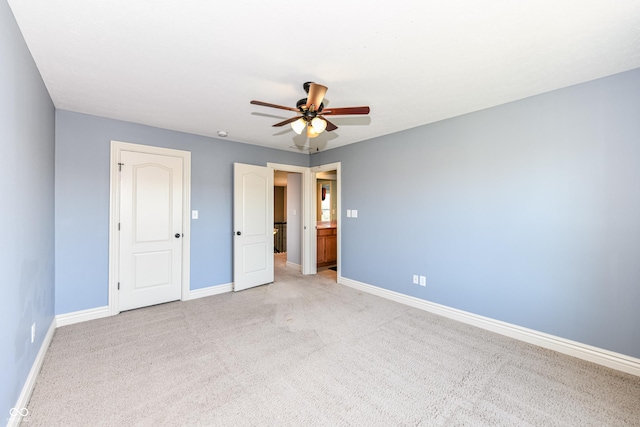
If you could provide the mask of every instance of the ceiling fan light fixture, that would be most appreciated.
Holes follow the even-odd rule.
[[[319,133],[315,131],[314,127],[310,124],[307,127],[307,137],[310,138],[316,138],[319,134]]]
[[[305,128],[306,124],[305,119],[301,118],[291,123],[291,126],[295,133],[296,132],[299,136]]]
[[[312,119],[311,124],[315,132],[318,134],[322,132],[326,129],[327,125],[327,122],[323,119],[319,117],[316,117]]]

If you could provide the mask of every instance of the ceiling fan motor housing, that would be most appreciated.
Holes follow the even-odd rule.
[[[296,104],[296,108],[305,115],[306,113],[310,113],[310,110],[305,110],[304,106],[305,107],[307,102],[307,98],[304,98],[299,100]],[[313,116],[314,118],[316,113],[320,113],[322,111],[324,107],[324,103],[322,102],[319,107],[314,110]]]

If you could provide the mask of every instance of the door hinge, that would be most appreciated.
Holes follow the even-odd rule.
[[[120,223],[118,223],[118,231],[120,231]]]
[[[124,163],[118,163],[119,168],[119,172],[121,172],[122,168],[122,165],[123,167]]]
[[[117,289],[120,290],[120,282],[118,282],[117,285]]]

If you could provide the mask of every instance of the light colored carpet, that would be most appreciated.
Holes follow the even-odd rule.
[[[116,316],[57,329],[29,404],[28,426],[159,426],[198,425],[225,426],[432,426],[517,425],[640,426],[640,378],[582,361],[338,285],[331,270],[310,279],[283,267],[283,259],[277,258],[277,282],[262,287],[185,302],[176,302],[123,313]]]

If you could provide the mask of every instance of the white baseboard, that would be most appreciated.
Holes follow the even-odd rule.
[[[44,361],[45,356],[53,337],[56,327],[56,320],[53,319],[48,329],[23,387],[17,402],[14,407],[17,411],[26,410],[27,406],[35,385],[37,377]],[[18,427],[23,420],[28,420],[29,415],[25,412],[24,416],[17,414],[8,418],[7,427]]]
[[[634,375],[640,377],[640,359],[592,346],[497,320],[478,315],[399,293],[343,277],[339,277],[338,283],[350,287],[422,310],[478,327],[548,349]]]
[[[233,291],[233,283],[226,284],[216,285],[200,289],[192,290],[190,291],[188,296],[185,300],[191,300],[220,294]]]
[[[109,306],[104,306],[91,309],[77,311],[56,316],[56,326],[59,327],[87,321],[111,316],[111,314]],[[234,284],[230,283],[190,291],[186,299],[182,299],[185,301],[223,293],[227,292],[231,292]]]
[[[99,307],[90,309],[77,311],[56,316],[56,326],[59,327],[73,324],[101,318],[107,317],[111,315],[110,310],[108,306]]]
[[[286,268],[290,268],[295,270],[298,271],[302,271],[302,267],[300,264],[296,264],[292,262],[288,261],[285,263]]]

